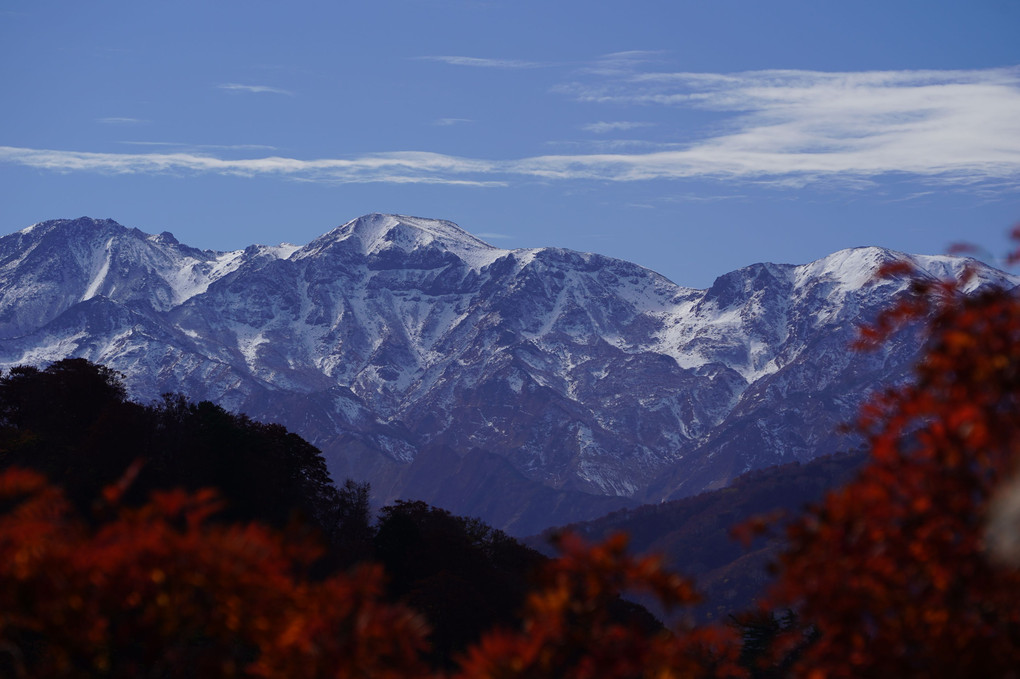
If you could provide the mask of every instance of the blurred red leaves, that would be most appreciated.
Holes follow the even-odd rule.
[[[106,676],[283,677],[397,677],[442,676],[422,663],[427,628],[408,608],[384,602],[381,567],[365,565],[322,580],[310,580],[305,572],[321,550],[309,541],[287,541],[282,534],[258,524],[232,525],[206,521],[221,505],[214,490],[158,492],[141,508],[105,507],[109,519],[95,527],[75,514],[60,490],[36,473],[12,468],[0,475],[0,504],[6,510],[0,519],[0,667],[7,675],[41,677]],[[658,558],[628,556],[623,535],[593,546],[569,535],[562,537],[563,558],[550,562],[535,590],[528,597],[521,629],[490,631],[465,656],[456,677],[644,677],[741,676],[729,630],[679,628],[672,633],[615,620],[610,613],[620,591],[647,592],[668,608],[697,601],[690,582],[666,570]],[[116,503],[117,485],[104,492],[105,502]]]
[[[259,525],[222,525],[204,521],[219,505],[214,491],[157,493],[140,509],[118,508],[114,518],[94,528],[72,512],[61,492],[35,473],[11,469],[0,475],[0,502],[7,510],[0,518],[0,665],[6,674],[37,677],[150,676],[229,677],[407,677],[427,674],[418,657],[426,631],[422,622],[406,608],[381,602],[381,570],[369,567],[313,582],[302,573],[319,552],[313,544],[288,542],[278,533]]]
[[[780,561],[780,579],[771,604],[778,607],[793,607],[818,636],[795,664],[795,676],[816,677],[896,676],[911,677],[1015,676],[1020,663],[1020,567],[990,559],[986,537],[990,503],[996,490],[1016,468],[1020,446],[1020,300],[1015,291],[996,287],[964,295],[961,282],[916,280],[911,293],[862,332],[862,346],[873,346],[907,323],[922,321],[928,326],[927,345],[911,383],[879,394],[862,410],[857,429],[867,436],[872,458],[855,481],[832,494],[788,529],[790,547]],[[887,268],[886,274],[909,275],[908,266]]]

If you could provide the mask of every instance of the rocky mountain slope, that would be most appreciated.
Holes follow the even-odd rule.
[[[58,220],[41,223],[0,239],[0,368],[79,355],[124,372],[132,395],[142,401],[175,391],[286,425],[324,450],[333,476],[370,480],[379,499],[418,498],[522,534],[636,504],[686,496],[721,486],[747,470],[810,458],[852,445],[833,433],[873,387],[903,377],[917,350],[916,338],[905,334],[876,354],[848,352],[854,329],[906,288],[903,280],[876,281],[872,275],[884,261],[908,259],[933,276],[959,275],[967,259],[911,256],[876,248],[849,249],[804,266],[757,264],[720,276],[708,290],[687,289],[631,262],[555,248],[504,250],[487,245],[450,222],[374,213],[346,223],[306,245],[254,246],[232,252],[201,251],[179,243],[171,234],[149,235],[108,220]],[[971,286],[1013,279],[982,265]]]

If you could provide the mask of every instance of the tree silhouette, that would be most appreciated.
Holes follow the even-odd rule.
[[[226,502],[218,517],[223,520],[258,520],[280,528],[296,520],[332,536],[344,510],[343,499],[331,479],[319,450],[280,425],[255,422],[243,415],[235,415],[210,402],[192,403],[182,395],[167,395],[158,403],[145,407],[127,400],[121,375],[101,365],[77,358],[60,360],[42,370],[21,365],[0,376],[0,467],[19,466],[35,469],[60,486],[84,515],[104,487],[115,482],[136,459],[144,461],[124,500],[136,504],[144,503],[152,490],[182,488],[194,491],[214,486]]]
[[[528,577],[546,558],[478,520],[460,517],[422,502],[399,502],[380,510],[375,543],[375,557],[383,566],[389,578],[388,592],[393,599],[401,601],[424,615],[432,627],[430,660],[437,666],[449,668],[454,666],[454,658],[478,640],[483,631],[492,627],[518,625],[530,582]]]

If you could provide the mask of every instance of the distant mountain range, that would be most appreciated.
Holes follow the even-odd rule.
[[[856,327],[907,289],[904,279],[876,280],[873,275],[883,263],[904,258],[934,277],[959,276],[968,261],[978,270],[968,286],[1017,283],[1012,276],[961,257],[908,255],[872,247],[842,251],[807,265],[756,264],[721,276],[707,291],[682,287],[638,265],[599,255],[554,248],[507,250],[492,247],[449,222],[374,213],[349,222],[304,245],[256,246],[231,252],[205,251],[181,244],[169,233],[150,235],[104,219],[45,221],[0,239],[0,368],[80,356],[122,371],[132,397],[144,401],[172,391],[285,425],[322,449],[334,478],[369,480],[379,501],[410,497],[479,517],[518,536],[642,503],[678,498],[723,486],[744,471],[815,457],[856,445],[835,432],[872,389],[903,378],[918,353],[918,338],[907,330],[876,353],[849,351]]]

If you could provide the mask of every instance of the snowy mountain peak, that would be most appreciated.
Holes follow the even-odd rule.
[[[157,243],[173,245],[180,245],[180,243],[172,233],[168,231],[164,231],[159,234],[147,237],[150,240]]]
[[[825,280],[837,282],[843,289],[852,290],[860,289],[870,284],[879,284],[883,282],[878,276],[881,267],[894,262],[904,262],[912,266],[917,273],[937,279],[961,279],[965,270],[969,267],[974,275],[964,286],[964,290],[971,291],[983,285],[992,284],[1011,286],[1015,284],[1015,278],[990,268],[971,258],[945,255],[914,255],[874,246],[867,246],[841,250],[815,261],[795,268],[795,283],[799,286],[802,282]]]
[[[364,235],[372,234],[390,240],[394,239],[393,233],[398,233],[406,237],[413,237],[428,242],[439,240],[445,241],[449,244],[462,244],[472,246],[489,248],[490,246],[450,221],[409,216],[377,213],[364,216],[348,223],[355,232]]]
[[[401,215],[373,213],[352,220],[334,229],[306,246],[301,256],[308,256],[341,243],[365,256],[394,254],[398,252],[409,253],[423,249],[433,249],[454,254],[473,268],[482,268],[509,252],[493,247],[449,221]]]
[[[897,261],[913,261],[908,255],[883,248],[872,246],[865,246],[841,250],[822,258],[804,265],[796,267],[795,282],[799,284],[805,281],[822,279],[836,281],[843,287],[850,289],[859,289],[876,280],[876,275],[882,266]]]
[[[52,235],[58,236],[63,239],[77,241],[113,235],[127,234],[130,230],[126,227],[111,219],[96,219],[88,217],[81,217],[76,219],[60,219],[38,222],[16,233],[23,235],[30,235],[34,238],[42,238]]]
[[[77,304],[101,298],[143,309],[166,311],[205,291],[212,282],[236,269],[241,260],[238,253],[223,253],[199,250],[182,244],[168,231],[155,236],[120,224],[113,220],[84,218],[60,219],[42,222],[0,239],[0,306],[4,311],[0,321],[0,337],[13,337],[53,320]]]

